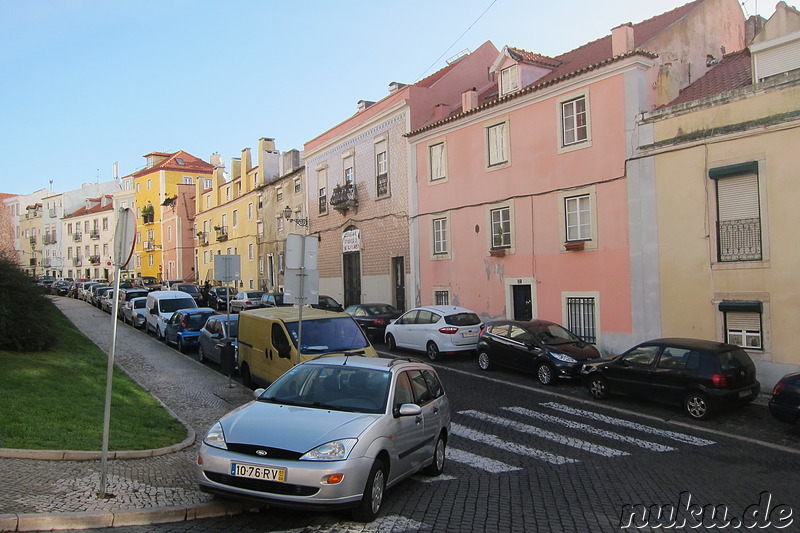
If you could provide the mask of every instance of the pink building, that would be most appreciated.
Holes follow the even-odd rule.
[[[195,185],[190,183],[179,183],[176,195],[168,198],[162,203],[162,231],[163,271],[161,275],[163,280],[181,280],[196,283],[197,279],[195,270],[194,247],[195,195]]]
[[[744,46],[744,16],[736,0],[698,0],[638,24],[625,24],[613,29],[611,34],[554,58],[504,46],[490,70],[494,79],[489,87],[464,87],[462,106],[442,119],[410,131],[416,178],[412,209],[412,250],[418,254],[418,299],[421,304],[447,303],[471,308],[484,318],[547,319],[564,324],[581,337],[607,351],[617,351],[659,330],[659,308],[649,295],[657,288],[657,261],[649,260],[647,234],[640,231],[639,214],[655,208],[653,183],[639,181],[640,168],[630,157],[636,145],[635,117],[673,99],[690,82],[705,73],[713,59]]]

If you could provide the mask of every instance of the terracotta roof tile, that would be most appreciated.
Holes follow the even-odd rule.
[[[526,63],[549,68],[555,68],[561,65],[561,61],[560,60],[547,56],[512,47],[508,47],[507,49],[515,60],[522,63]]]
[[[750,51],[746,50],[725,55],[720,62],[703,76],[684,89],[676,99],[670,102],[664,107],[671,106],[715,95],[727,91],[747,86],[752,84],[752,65]]]
[[[154,155],[169,156],[164,160],[148,168],[143,169],[132,174],[133,177],[139,177],[143,175],[149,174],[155,171],[168,170],[210,174],[214,171],[214,166],[182,150],[171,154],[158,152],[153,152],[147,155]],[[182,164],[177,160],[182,160]]]

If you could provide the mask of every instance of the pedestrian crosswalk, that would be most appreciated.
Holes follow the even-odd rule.
[[[658,453],[673,452],[680,449],[713,445],[715,441],[570,406],[556,402],[539,403],[539,409],[511,406],[500,408],[504,416],[476,410],[461,411],[451,426],[452,435],[459,438],[450,441],[447,453],[448,460],[492,473],[512,472],[522,467],[466,451],[459,444],[469,441],[517,456],[527,457],[554,465],[567,465],[583,461],[592,457],[609,458],[629,456],[638,453]],[[482,429],[475,429],[473,421]]]

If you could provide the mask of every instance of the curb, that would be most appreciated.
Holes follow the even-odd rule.
[[[165,507],[133,510],[70,512],[46,514],[0,514],[0,532],[21,532],[55,530],[101,528],[158,524],[234,515],[259,509],[239,502],[216,502],[187,506]]]

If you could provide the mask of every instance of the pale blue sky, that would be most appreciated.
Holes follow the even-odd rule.
[[[207,161],[212,153],[219,152],[227,164],[246,147],[255,147],[259,137],[275,137],[278,150],[302,149],[304,143],[355,113],[358,100],[378,100],[387,95],[389,82],[412,83],[444,66],[446,59],[490,40],[500,50],[505,44],[548,55],[558,55],[610,33],[611,28],[628,21],[636,23],[686,3],[681,0],[579,0],[555,2],[539,0],[328,1],[184,0],[0,0],[0,192],[24,194],[52,185],[57,193],[79,187],[81,183],[111,180],[113,162],[119,161],[121,177],[142,168],[146,152],[184,150]],[[746,0],[744,14],[770,16],[776,2]]]

